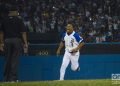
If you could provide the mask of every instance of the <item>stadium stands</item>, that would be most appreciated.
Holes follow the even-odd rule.
[[[35,35],[37,33],[38,37],[37,38],[46,33],[58,34],[59,36],[60,38],[61,36],[61,35],[65,30],[65,26],[67,22],[73,22],[75,26],[75,30],[85,39],[85,42],[89,43],[93,43],[112,42],[119,42],[120,40],[120,10],[119,12],[120,6],[120,0],[77,0],[16,0],[16,3],[15,2],[15,0],[1,0],[2,5],[4,3],[6,7],[12,6],[9,4],[16,4],[18,6],[19,13],[20,17],[24,20],[24,24],[25,24],[28,31],[29,32],[36,32]],[[48,39],[49,41],[49,35],[45,35]],[[59,37],[54,40],[58,41]],[[39,31],[40,36],[38,34]]]

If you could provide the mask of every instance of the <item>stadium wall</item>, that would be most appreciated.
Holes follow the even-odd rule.
[[[118,43],[85,43],[85,45],[81,50],[81,54],[84,55],[88,55],[92,54],[90,55],[97,54],[120,54],[120,42]],[[38,55],[56,55],[56,51],[58,47],[58,44],[30,44],[29,47],[29,55],[35,56]],[[61,49],[62,52],[61,53],[62,56],[64,52],[64,47],[62,51]]]
[[[111,78],[111,74],[119,74],[120,72],[120,54],[94,54],[90,55],[81,55],[79,60],[81,69],[79,72],[73,72],[70,68],[70,64],[69,67],[67,69],[65,79],[98,79],[105,78],[103,79],[110,78]],[[59,73],[60,67],[62,60],[62,56],[55,57],[57,56],[53,55],[50,55],[48,56],[21,56],[20,58],[19,71],[18,76],[19,74],[19,79],[23,81],[31,81],[48,80],[55,80],[59,79]],[[0,59],[0,81],[2,81],[3,77],[4,61],[4,57],[1,56]]]

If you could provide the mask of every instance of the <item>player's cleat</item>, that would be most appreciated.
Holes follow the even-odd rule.
[[[53,80],[56,81],[65,81],[63,80]]]
[[[79,66],[76,70],[76,71],[80,71],[80,67]]]

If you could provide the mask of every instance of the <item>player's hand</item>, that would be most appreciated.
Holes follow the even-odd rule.
[[[4,51],[4,44],[0,44],[0,50],[3,51]]]
[[[24,53],[28,53],[28,44],[24,44]]]
[[[59,56],[60,54],[60,50],[57,50],[56,55]]]
[[[79,49],[75,48],[70,51],[73,53],[74,53],[78,51],[78,50]]]

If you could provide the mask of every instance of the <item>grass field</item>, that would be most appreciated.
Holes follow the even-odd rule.
[[[1,86],[120,86],[120,84],[112,84],[112,80],[108,79],[103,79],[105,80],[101,79],[97,79],[99,80],[71,80],[57,81],[40,81],[28,82],[24,82],[10,83],[1,82],[0,85]]]

